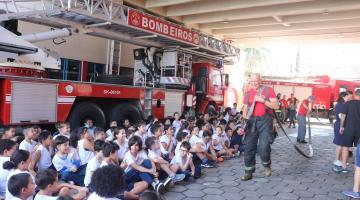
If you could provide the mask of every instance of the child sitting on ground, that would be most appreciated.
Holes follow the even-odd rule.
[[[84,184],[87,188],[90,183],[92,174],[93,174],[95,170],[99,168],[102,162],[104,156],[103,155],[103,147],[105,142],[101,140],[96,140],[94,143],[94,150],[96,154],[95,155],[93,158],[91,158],[87,165],[86,170],[84,181]]]
[[[114,135],[116,139],[114,142],[119,146],[118,154],[118,158],[120,162],[121,163],[124,158],[125,155],[128,150],[128,141],[126,137],[126,132],[125,128],[121,127],[122,128],[115,128],[114,131]]]
[[[14,200],[19,199],[22,200],[27,200],[28,198],[32,198],[35,193],[35,185],[32,178],[31,179],[31,175],[27,173],[21,173],[11,176],[8,182],[7,186],[10,193],[14,198],[11,199]]]
[[[36,133],[32,127],[27,127],[25,128],[24,128],[23,132],[25,139],[20,143],[19,148],[19,149],[28,151],[31,155],[33,153],[34,147],[35,147],[37,143],[33,140],[36,139]]]
[[[76,153],[77,152],[70,148],[69,143],[69,139],[64,136],[60,136],[55,139],[54,144],[57,151],[57,152],[53,158],[53,164],[56,169],[60,174],[61,176],[61,180],[66,182],[71,181],[80,186],[84,186],[84,180],[86,169],[86,167],[82,166],[80,166],[81,162]]]
[[[67,122],[61,122],[57,125],[58,133],[59,134],[57,134],[53,137],[53,141],[54,140],[59,136],[61,135],[66,137],[70,139],[70,124]]]
[[[33,154],[33,158],[31,163],[30,164],[29,168],[32,175],[34,176],[36,175],[36,171],[40,170],[44,170],[50,168],[52,165],[52,159],[51,157],[53,152],[52,149],[52,134],[48,131],[44,131],[39,134],[38,139],[38,140],[40,144]]]
[[[100,140],[105,141],[107,136],[103,128],[99,127],[96,127],[94,130],[95,140]]]
[[[175,174],[175,172],[170,169],[170,165],[168,161],[164,160],[161,155],[159,142],[154,138],[156,137],[151,137],[146,139],[146,146],[148,150],[148,156],[152,162],[154,162],[160,175],[160,178],[167,177],[165,181],[164,182],[164,187],[168,187],[172,181],[174,183],[183,180],[186,176],[182,174]]]
[[[103,146],[103,158],[104,156],[102,163],[100,164],[100,168],[101,167],[109,165],[119,165],[118,155],[117,151],[119,150],[119,146],[115,143],[111,141],[107,142],[105,142]]]
[[[52,169],[46,169],[48,170],[43,170],[38,172],[35,178],[35,182],[37,186],[38,186],[40,190],[35,197],[34,200],[55,200],[59,197],[57,196],[52,196],[58,192],[60,197],[61,196],[69,195],[69,187],[72,189],[78,190],[77,194],[71,197],[77,200],[81,200],[86,198],[87,190],[86,188],[79,187],[69,184],[60,184],[58,181],[58,175],[56,171]]]
[[[16,150],[11,156],[9,161],[7,161],[3,164],[3,168],[6,170],[10,170],[7,176],[7,183],[11,176],[21,173],[26,173],[30,174],[29,170],[29,164],[31,160],[29,151],[24,150]],[[6,190],[6,198],[4,199],[10,199],[14,197],[9,193],[9,190]],[[31,199],[33,198],[28,198]]]
[[[170,161],[173,156],[174,156],[174,151],[173,153],[175,143],[176,143],[174,136],[174,127],[173,129],[172,125],[166,125],[164,129],[165,129],[165,134],[160,137],[160,145],[161,143],[160,149],[162,154],[165,159],[165,160]]]
[[[137,136],[134,136],[129,139],[129,151],[125,155],[123,162],[123,165],[127,166],[125,169],[126,176],[127,178],[126,182],[128,183],[128,189],[131,190],[135,182],[142,181],[146,181],[146,188],[142,191],[133,192],[136,194],[139,194],[144,191],[147,187],[151,185],[158,193],[164,193],[164,184],[160,182],[156,182],[154,178],[157,178],[158,176],[155,165],[149,160],[144,150],[141,150],[142,142],[141,138]]]
[[[83,127],[79,127],[76,131],[71,133],[70,142],[71,147],[76,148],[77,148],[79,157],[81,162],[81,166],[85,168],[86,168],[86,165],[90,159],[94,156],[94,149],[92,137],[89,132],[87,128]]]
[[[223,130],[221,126],[218,126],[217,125],[215,134],[213,134],[212,139],[212,143],[216,152],[218,157],[226,155],[229,156],[234,156],[234,151],[233,149],[229,149],[225,144],[225,138]]]
[[[199,133],[199,128],[197,127],[193,127],[192,134],[192,135],[189,142],[191,146],[191,152],[194,153],[194,158],[197,158],[201,160],[201,167],[208,168],[212,168],[216,166],[212,165],[205,152],[206,152],[206,149],[205,144],[202,138],[198,135]]]
[[[4,132],[1,137],[1,139],[14,139],[15,135],[15,127],[11,126],[8,126],[4,128]]]
[[[117,128],[117,121],[114,120],[110,122],[110,127],[106,132],[106,141],[113,141],[114,139],[114,129]]]
[[[17,144],[13,141],[9,139],[0,139],[0,199],[3,199],[5,196],[7,182],[7,178],[9,171],[9,170],[3,168],[3,164],[7,161],[10,161],[10,157],[17,149]]]
[[[189,142],[185,141],[183,141],[180,147],[179,152],[180,153],[176,153],[174,158],[172,159],[171,163],[171,167],[172,171],[177,171],[175,172],[183,174],[188,178],[193,177],[198,179],[201,175],[201,168],[197,167],[197,169],[196,169],[192,159],[192,154],[190,153],[190,149],[191,147]]]

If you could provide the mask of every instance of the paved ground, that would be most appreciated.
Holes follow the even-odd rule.
[[[332,128],[328,126],[313,125],[312,128],[313,137],[314,157],[310,159],[306,159],[296,152],[284,136],[278,137],[272,147],[272,162],[273,176],[265,178],[263,174],[263,167],[259,164],[261,160],[257,157],[257,165],[253,180],[243,182],[239,179],[244,173],[244,169],[243,156],[225,162],[215,169],[206,169],[203,177],[192,183],[177,185],[165,194],[166,199],[173,200],[184,199],[189,200],[193,199],[216,200],[224,199],[245,200],[252,200],[257,199],[266,200],[275,199],[273,200],[288,199],[294,200],[301,199],[327,200],[332,199],[349,199],[342,195],[341,190],[352,188],[353,173],[347,174],[337,174],[332,171],[332,162],[334,158],[334,146],[332,142],[333,137]],[[296,136],[296,129],[289,129],[292,137]]]

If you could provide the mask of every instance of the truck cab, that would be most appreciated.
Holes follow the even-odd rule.
[[[224,92],[228,85],[228,75],[223,73],[223,69],[221,64],[217,64],[208,62],[202,62],[200,63],[193,63],[192,67],[193,73],[193,82],[195,86],[196,105],[196,112],[201,113],[205,113],[214,114],[220,110],[224,103]]]

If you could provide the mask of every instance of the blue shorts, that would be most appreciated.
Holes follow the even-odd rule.
[[[360,144],[357,144],[356,151],[355,159],[355,163],[356,167],[360,167]]]

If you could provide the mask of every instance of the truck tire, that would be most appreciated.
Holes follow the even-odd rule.
[[[205,112],[206,110],[206,114],[207,113],[211,116],[216,116],[217,114],[216,108],[213,104],[209,104],[206,108]]]
[[[95,103],[89,102],[83,102],[76,105],[76,106],[73,110],[69,118],[69,122],[72,129],[77,128],[81,126],[83,126],[84,121],[86,118],[90,118],[94,121],[94,125],[100,127],[105,127],[106,125],[105,115],[101,108],[97,105]]]
[[[140,110],[134,105],[127,103],[117,104],[114,108],[111,109],[110,114],[110,121],[117,121],[119,125],[120,124],[121,124],[124,119],[128,118],[131,123],[137,123],[141,121],[142,120],[142,116]]]

